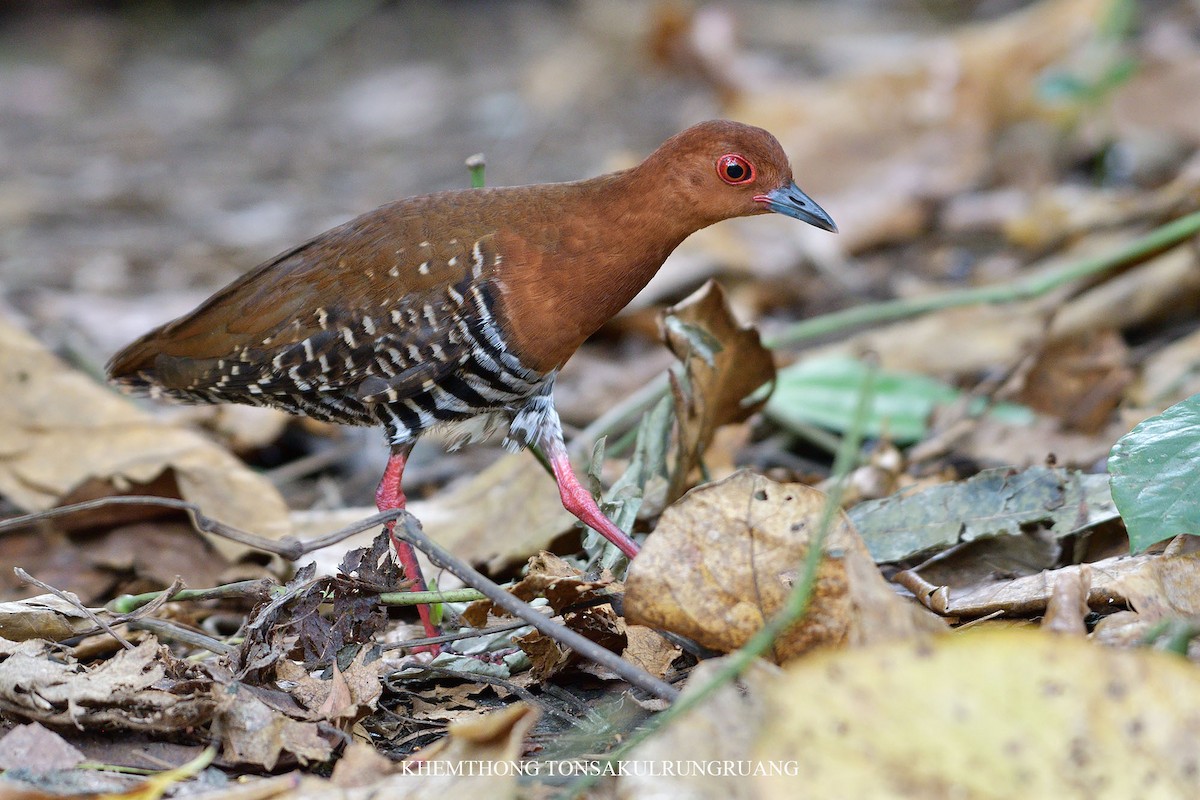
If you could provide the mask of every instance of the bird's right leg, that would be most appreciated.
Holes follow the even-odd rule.
[[[392,446],[388,462],[375,496],[377,509],[382,511],[405,508],[406,500],[401,484],[404,468],[415,442],[408,442]],[[414,548],[409,543],[395,536],[396,519],[385,524],[391,541],[406,578],[412,581],[409,591],[426,591],[426,586]],[[432,623],[429,605],[416,606],[427,637],[441,636],[441,631]],[[440,646],[435,644],[416,648],[416,652],[430,652],[436,655],[440,650]]]
[[[633,559],[639,552],[639,545],[603,514],[592,495],[578,480],[572,468],[563,438],[558,414],[551,404],[538,433],[538,444],[549,461],[559,490],[561,500],[565,509],[585,524],[598,532],[614,545],[629,559]]]

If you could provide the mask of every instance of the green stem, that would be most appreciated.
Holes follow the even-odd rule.
[[[487,599],[485,595],[475,589],[463,588],[455,590],[407,592],[392,592],[380,594],[379,599],[381,604],[394,606],[426,605],[442,603],[471,602]]]
[[[1080,260],[1013,283],[970,288],[923,297],[896,300],[852,308],[802,321],[771,337],[764,339],[765,346],[772,349],[800,343],[855,327],[893,321],[933,311],[968,305],[1006,303],[1036,298],[1079,279],[1100,274],[1146,258],[1168,248],[1173,247],[1200,233],[1200,212],[1194,212],[1162,226],[1114,251]]]
[[[250,596],[260,592],[266,587],[270,590],[278,587],[260,580],[247,580],[216,587],[200,589],[181,589],[171,596],[170,601],[191,601]],[[106,604],[106,609],[117,614],[127,614],[158,599],[165,592],[161,590],[132,595],[122,595]]]
[[[465,163],[468,169],[470,176],[470,184],[472,189],[480,189],[485,187],[485,160],[482,153],[478,153],[467,158]]]

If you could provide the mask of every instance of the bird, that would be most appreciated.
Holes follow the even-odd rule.
[[[380,512],[406,506],[401,484],[406,462],[418,437],[432,429],[446,429],[455,445],[502,432],[509,451],[537,445],[548,460],[565,508],[633,559],[639,544],[606,517],[572,471],[553,397],[555,377],[581,344],[634,298],[679,244],[693,232],[729,218],[778,213],[834,233],[838,229],[829,215],[796,185],[784,148],[767,130],[734,121],[710,119],[672,136],[635,167],[579,181],[446,191],[398,200],[356,217],[266,261],[216,293],[192,311],[145,334],[117,353],[106,366],[109,379],[127,392],[191,403],[235,403],[271,407],[325,421],[383,428],[391,451],[374,499]],[[394,522],[387,524],[397,556],[414,592],[426,588],[413,548],[394,534]],[[418,608],[426,634],[438,636],[427,605]]]

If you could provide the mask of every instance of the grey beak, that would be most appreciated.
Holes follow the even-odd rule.
[[[765,203],[770,211],[788,216],[830,232],[836,233],[838,229],[831,217],[793,182],[754,198]]]

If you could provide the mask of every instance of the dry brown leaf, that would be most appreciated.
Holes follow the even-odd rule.
[[[1046,317],[1061,300],[1049,301],[950,308],[898,323],[873,328],[833,345],[812,349],[812,356],[845,355],[854,357],[864,352],[870,352],[878,357],[881,369],[940,376],[978,373],[1000,364],[1014,363],[1044,339]]]
[[[555,615],[562,614],[566,609],[589,600],[602,593],[619,592],[621,587],[606,570],[598,579],[585,578],[580,570],[554,554],[543,551],[529,558],[524,577],[509,589],[512,595],[527,602],[539,597],[545,598]],[[497,613],[491,601],[481,600],[471,604],[463,615],[465,620],[475,627],[483,627],[489,613]]]
[[[331,744],[322,737],[317,723],[294,720],[269,706],[245,686],[214,686],[213,693],[217,706],[214,721],[214,731],[221,737],[223,758],[231,762],[259,766],[271,771],[284,754],[294,755],[302,764],[324,762],[334,753]]]
[[[640,625],[627,625],[625,632],[628,643],[622,655],[624,659],[633,663],[655,676],[662,677],[666,674],[672,663],[682,653],[681,648],[668,641],[654,629]]]
[[[331,777],[331,782],[341,788],[369,787],[383,778],[396,772],[398,766],[368,742],[356,740],[349,744],[335,765]]]
[[[1200,553],[1188,553],[1181,555],[1154,555],[1143,558],[1130,557],[1122,560],[1130,562],[1129,567],[1117,574],[1113,591],[1121,597],[1143,620],[1154,621],[1173,616],[1190,617],[1200,616]]]
[[[33,773],[70,769],[86,759],[85,755],[60,736],[37,723],[31,723],[14,727],[0,739],[0,770],[20,769]]]
[[[671,373],[672,387],[678,432],[676,458],[666,499],[669,504],[681,495],[719,427],[744,421],[765,404],[767,393],[761,393],[755,402],[746,402],[760,388],[775,381],[775,367],[772,354],[762,345],[757,329],[740,325],[733,315],[720,284],[710,280],[682,302],[666,310],[662,318],[662,336],[668,347],[684,365],[686,380],[681,382]]]
[[[538,718],[538,710],[519,701],[506,708],[478,719],[451,724],[446,738],[419,752],[405,762],[404,767],[419,771],[421,762],[440,762],[455,764],[471,761],[486,762],[515,762],[522,754],[525,738]],[[453,775],[446,771],[438,771],[422,776],[420,783],[414,786],[412,779],[398,786],[412,787],[411,793],[405,795],[407,800],[442,800],[450,796],[516,796],[517,778],[515,769],[498,776],[469,771],[462,775]]]
[[[510,589],[511,594],[527,602],[538,597],[545,598],[555,615],[563,615],[563,625],[618,653],[626,644],[624,623],[607,604],[588,606],[583,604],[601,594],[621,592],[621,584],[605,571],[598,579],[586,579],[580,571],[557,556],[544,551],[530,558],[525,577]],[[573,652],[537,631],[531,631],[515,639],[531,660],[533,674],[539,682],[560,671],[574,661]],[[505,615],[486,599],[471,604],[463,615],[465,621],[475,627],[484,627],[489,614]]]
[[[1194,111],[1200,104],[1200,62],[1193,58],[1185,58],[1175,61],[1156,62],[1151,59],[1139,60],[1138,70],[1129,80],[1115,90],[1109,110],[1111,119],[1117,131],[1123,136],[1152,137],[1158,140],[1184,140],[1194,147],[1200,144],[1200,121]]]
[[[0,603],[0,637],[15,642],[37,639],[60,641],[73,637],[84,631],[95,627],[94,622],[70,601],[51,594],[45,594],[18,601]]]
[[[1040,416],[1029,426],[1007,424],[992,417],[985,417],[978,420],[960,437],[954,440],[954,451],[980,463],[1010,466],[1017,469],[1044,465],[1051,455],[1057,467],[1091,469],[1109,454],[1113,442],[1129,431],[1134,423],[1119,420],[1111,423],[1105,431],[1092,435],[1062,431],[1059,421]]]
[[[1127,393],[1129,402],[1134,406],[1155,409],[1155,413],[1200,391],[1200,330],[1183,336],[1151,354],[1141,364],[1138,378]]]
[[[1144,620],[1155,621],[1170,616],[1190,616],[1200,614],[1200,553],[1189,553],[1175,556],[1152,554],[1108,558],[1085,565],[1073,565],[1013,579],[1002,575],[953,588],[928,580],[922,588],[910,582],[905,583],[919,596],[936,591],[940,596],[934,605],[939,613],[966,618],[982,617],[999,612],[1016,616],[1032,616],[1044,613],[1057,581],[1075,576],[1084,568],[1091,571],[1087,603],[1094,611],[1105,612],[1128,605],[1134,607]]]
[[[1099,329],[1077,336],[1060,338],[1048,343],[1026,375],[1021,392],[1011,399],[1029,406],[1035,410],[1059,418],[1065,430],[1094,434],[1104,429],[1110,422],[1114,411],[1124,398],[1125,389],[1133,380],[1134,372],[1129,363],[1129,350],[1122,337],[1114,329]]]
[[[479,474],[452,485],[433,500],[411,508],[421,520],[425,531],[442,546],[474,564],[483,564],[489,571],[497,572],[549,546],[556,539],[571,529],[577,521],[563,507],[554,481],[528,452],[505,456]]]
[[[275,487],[264,477],[252,471],[233,456],[196,433],[158,423],[127,400],[59,361],[25,332],[0,319],[0,392],[6,401],[0,405],[0,493],[21,508],[32,511],[50,508],[87,482],[102,481],[110,486],[109,493],[125,493],[154,481],[170,470],[182,498],[195,503],[206,513],[230,525],[275,539],[291,532],[286,506]],[[214,536],[212,542],[229,560],[236,560],[249,548]]]
[[[779,484],[744,470],[725,480],[699,487],[665,511],[655,532],[631,567],[626,583],[625,611],[628,622],[673,631],[711,648],[727,651],[745,644],[784,603],[822,513],[827,496],[803,484]],[[855,643],[910,636],[915,632],[941,626],[912,604],[900,599],[882,578],[849,520],[840,511],[829,533],[808,613],[775,641],[773,656],[783,662],[819,645]]]
[[[363,782],[348,773],[338,781],[339,770],[335,768],[335,782],[311,776],[304,777],[299,788],[286,796],[292,800],[372,800],[376,798],[403,798],[407,800],[444,800],[451,797],[517,797],[517,769],[514,763],[521,755],[525,738],[537,718],[537,711],[520,702],[507,708],[469,721],[451,724],[447,737],[395,766],[390,772],[377,759],[368,759],[368,769],[376,772]]]
[[[185,694],[172,691],[166,674],[186,674],[194,668],[176,660],[152,637],[130,650],[121,650],[112,658],[88,670],[77,664],[66,664],[50,655],[44,642],[33,640],[17,645],[0,665],[0,710],[14,718],[36,721],[55,726],[75,726],[93,729],[142,730],[171,732],[200,725],[209,720],[214,704],[205,687],[206,681],[198,678]]]
[[[530,671],[536,681],[541,682],[565,669],[570,662],[572,651],[566,648],[555,640],[535,630],[516,637],[514,641],[528,657],[531,664]]]
[[[344,671],[338,668],[336,659],[332,665],[333,675],[327,680],[313,676],[302,664],[286,659],[281,659],[275,663],[276,680],[291,687],[288,692],[307,713],[306,718],[313,721],[328,721],[347,727],[374,708],[382,692],[380,677],[387,663],[378,658],[366,664],[371,648],[362,648]]]
[[[407,510],[420,520],[427,535],[451,552],[491,573],[501,572],[545,549],[574,527],[578,521],[563,508],[554,480],[529,453],[506,454],[480,473],[464,477],[427,500],[409,500]],[[378,512],[373,506],[296,512],[291,515],[297,537],[311,538],[360,521]],[[330,547],[311,553],[318,566],[318,574],[333,574],[348,548],[368,546],[378,531],[369,529]],[[422,554],[417,554],[426,577],[439,573]],[[453,576],[443,572],[439,585],[446,589],[460,585]]]
[[[132,576],[153,586],[167,586],[178,576],[188,585],[195,587],[217,585],[224,571],[230,567],[230,563],[214,545],[212,539],[197,537],[191,523],[184,520],[156,520],[118,525],[97,536],[89,536],[79,544],[80,555],[86,563],[120,577]]]
[[[765,764],[787,763],[792,769],[754,782],[760,797],[775,798],[798,795],[817,797],[1192,797],[1200,791],[1195,757],[1200,741],[1200,672],[1178,657],[1148,650],[1120,651],[1096,646],[1080,638],[1055,636],[1028,629],[974,632],[818,654],[792,663],[770,687],[765,702],[771,710],[750,757]]]

